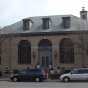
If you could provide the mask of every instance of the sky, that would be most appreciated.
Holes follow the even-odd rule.
[[[70,14],[75,16],[80,17],[80,12],[82,9],[82,7],[85,7],[85,10],[88,10],[88,0],[0,0],[0,27],[2,27],[10,25],[20,21],[25,18],[30,17],[39,16],[43,16],[58,15],[66,15]]]

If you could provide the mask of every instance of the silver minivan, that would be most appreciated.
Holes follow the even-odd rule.
[[[72,71],[68,73],[64,74],[63,73],[60,77],[60,81],[68,82],[72,80],[86,80],[87,82],[88,78],[88,68],[78,68],[80,69],[75,69]]]

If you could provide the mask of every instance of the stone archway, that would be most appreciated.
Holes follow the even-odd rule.
[[[41,68],[49,68],[50,61],[51,63],[52,61],[52,44],[51,43],[48,39],[44,39],[40,41],[38,45],[38,58],[39,56],[38,60]]]

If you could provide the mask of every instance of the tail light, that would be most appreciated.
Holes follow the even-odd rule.
[[[47,76],[47,74],[43,74],[43,76]]]

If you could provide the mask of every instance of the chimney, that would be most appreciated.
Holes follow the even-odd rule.
[[[85,12],[85,7],[82,7],[82,11],[80,11],[80,18],[87,20],[88,20],[87,14],[88,12],[86,10]]]
[[[85,11],[85,7],[82,7],[82,11]]]

